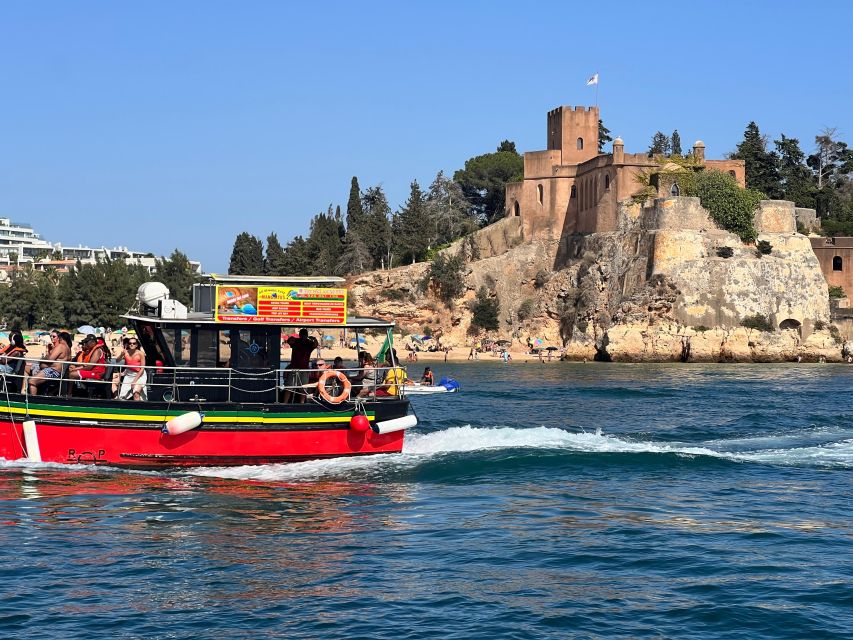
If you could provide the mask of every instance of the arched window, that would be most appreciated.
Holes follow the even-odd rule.
[[[543,200],[543,187],[540,183],[538,186],[537,184],[537,200],[539,204],[542,204]]]
[[[843,269],[843,261],[841,257],[836,255],[833,259],[833,271],[842,271]]]
[[[610,188],[610,179],[609,174],[605,174],[604,182],[605,190],[607,192]]]
[[[513,210],[514,216],[520,216],[520,206],[518,202],[519,201],[515,201],[513,206]]]
[[[576,198],[577,196],[577,187],[576,185],[572,185],[571,188],[570,197],[572,198]]]
[[[582,137],[578,137],[580,138],[577,138],[577,149],[579,150],[583,150],[584,146],[584,142]]]
[[[677,184],[677,182],[674,182],[671,187],[670,192],[672,196],[679,196],[680,194],[680,190]]]

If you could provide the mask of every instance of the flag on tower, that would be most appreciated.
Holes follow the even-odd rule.
[[[587,86],[593,85],[597,85],[599,82],[599,75],[600,74],[596,73],[594,75],[589,78],[587,82]]]

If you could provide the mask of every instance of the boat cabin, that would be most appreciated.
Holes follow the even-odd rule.
[[[137,312],[123,316],[133,325],[146,356],[145,365],[149,373],[148,396],[150,400],[173,402],[198,402],[277,403],[284,384],[283,372],[290,363],[281,357],[289,353],[289,348],[282,348],[288,336],[296,334],[300,328],[334,330],[337,337],[344,330],[347,344],[353,341],[360,348],[365,331],[386,336],[387,345],[391,346],[394,323],[371,318],[348,317],[343,278],[226,276],[212,275],[207,283],[194,285],[192,310],[169,298],[167,289],[159,283],[148,283],[139,288]]]

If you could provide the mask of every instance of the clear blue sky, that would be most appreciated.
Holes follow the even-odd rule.
[[[520,151],[545,148],[545,111],[561,104],[593,104],[595,92],[584,83],[593,72],[600,72],[599,102],[605,124],[634,152],[645,151],[655,130],[679,130],[685,147],[701,137],[711,158],[731,152],[751,119],[772,139],[781,133],[798,138],[808,152],[823,126],[837,126],[843,139],[853,144],[851,42],[846,33],[853,17],[853,2],[549,3],[492,2],[286,3],[282,1],[37,2],[7,0],[0,5],[0,122],[0,215],[31,223],[49,240],[66,244],[119,245],[166,254],[177,246],[212,272],[225,270],[236,233],[246,230],[263,238],[274,230],[282,241],[307,232],[309,219],[332,203],[345,207],[352,175],[358,176],[362,188],[381,183],[395,208],[405,200],[413,178],[426,188],[439,169],[451,174],[472,156],[493,151],[502,139],[515,140]]]

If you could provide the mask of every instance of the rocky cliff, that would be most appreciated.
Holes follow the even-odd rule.
[[[797,358],[839,360],[842,352],[837,335],[829,325],[829,308],[826,284],[807,238],[797,233],[793,203],[763,200],[754,217],[760,240],[770,244],[763,254],[755,245],[744,245],[737,236],[717,228],[696,198],[677,197],[657,199],[649,206],[622,204],[617,232],[571,236],[560,239],[525,241],[519,224],[510,217],[445,250],[449,253],[466,252],[465,294],[448,305],[441,302],[427,282],[428,262],[354,277],[350,283],[351,299],[359,313],[396,318],[404,332],[422,332],[426,326],[442,335],[444,343],[462,347],[484,333],[472,330],[469,305],[482,286],[500,301],[500,328],[491,336],[525,342],[528,335],[565,348],[568,358],[625,361],[789,361]]]

